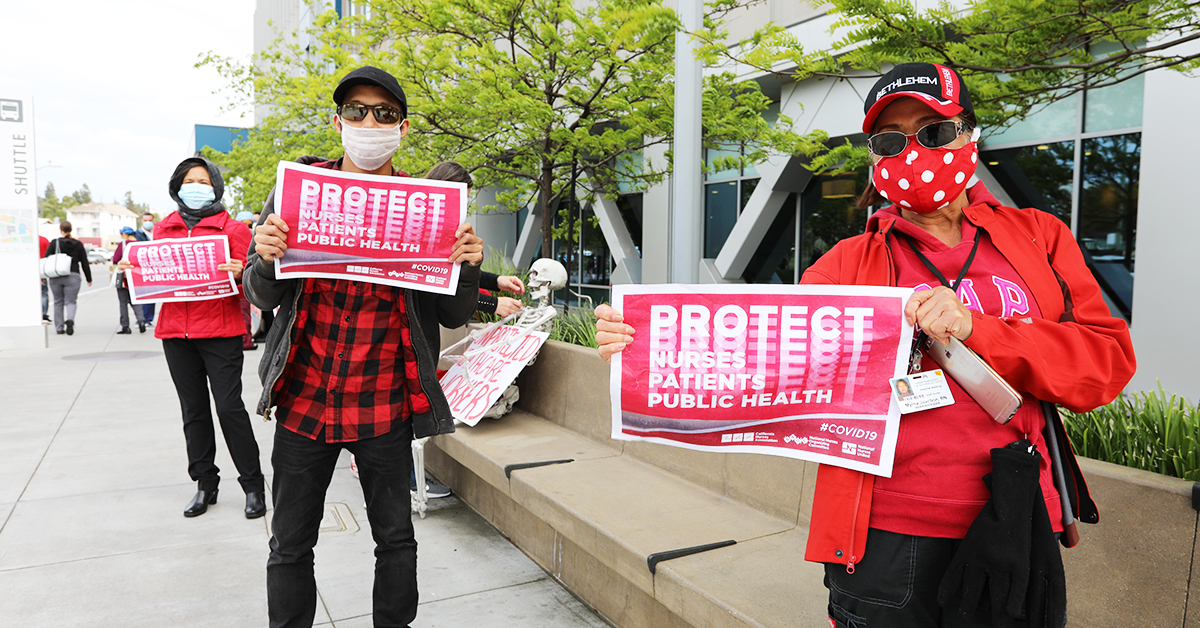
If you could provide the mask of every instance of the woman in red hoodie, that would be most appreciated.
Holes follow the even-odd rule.
[[[183,512],[186,517],[199,516],[218,500],[219,468],[215,465],[216,443],[209,399],[210,386],[224,438],[239,475],[238,481],[246,494],[245,517],[256,518],[265,515],[264,478],[260,465],[259,450],[242,397],[243,337],[246,332],[238,295],[212,300],[162,303],[154,333],[163,343],[164,352],[180,401],[191,478],[198,483],[198,491]],[[179,208],[155,225],[154,240],[219,235],[228,237],[231,260],[217,269],[231,272],[239,283],[252,236],[245,225],[231,218],[221,200],[225,184],[216,166],[199,157],[182,160],[169,181],[169,192]],[[122,268],[129,268],[128,262],[122,262]]]
[[[957,627],[1004,625],[1061,627],[1065,622],[1065,582],[1056,536],[1064,530],[1061,501],[1047,452],[1047,402],[1083,412],[1113,400],[1136,371],[1127,324],[1111,315],[1067,225],[1044,211],[1003,207],[975,178],[978,133],[969,94],[957,72],[934,63],[900,64],[878,80],[866,97],[864,125],[873,164],[872,181],[859,207],[892,203],[871,215],[865,233],[840,242],[805,271],[802,283],[914,287],[905,309],[906,319],[932,338],[946,344],[953,337],[970,347],[1024,397],[1022,407],[1007,424],[998,424],[953,379],[947,378],[955,404],[906,414],[901,418],[892,477],[885,478],[822,464],[818,474],[805,559],[824,563],[830,626]],[[633,341],[633,331],[613,309],[602,305],[596,312],[601,357],[607,359]],[[1097,518],[1084,487],[1068,485],[1071,501],[1086,522]],[[916,356],[924,373],[939,368],[928,356]]]

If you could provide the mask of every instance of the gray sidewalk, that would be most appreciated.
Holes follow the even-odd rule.
[[[224,444],[219,445],[217,463],[224,473],[218,502],[203,516],[187,520],[181,512],[196,489],[188,477],[178,403],[158,340],[151,333],[117,336],[117,298],[100,266],[95,266],[95,287],[81,292],[74,336],[50,335],[50,349],[0,351],[0,592],[0,627],[120,626],[124,628],[177,626],[254,627],[266,625],[265,567],[269,518],[247,521],[242,512],[244,498]],[[426,520],[414,517],[419,548],[420,611],[413,626],[488,628],[495,626],[604,627],[608,625],[455,497],[432,501]],[[373,545],[358,482],[344,452],[326,498],[329,506],[316,553],[319,625],[352,628],[370,627]],[[255,372],[262,350],[246,353],[243,397],[251,413],[261,389]],[[269,487],[273,425],[251,414]]]

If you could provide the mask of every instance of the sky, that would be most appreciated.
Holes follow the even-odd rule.
[[[223,89],[225,82],[214,69],[193,67],[206,51],[248,62],[253,48],[254,0],[208,0],[195,4],[142,0],[56,0],[52,2],[3,1],[0,28],[0,97],[33,96],[34,108],[37,189],[42,196],[49,181],[60,197],[88,184],[94,201],[122,203],[127,190],[162,216],[176,208],[167,191],[168,180],[176,165],[188,155],[189,138],[195,123],[242,127],[253,125],[252,111],[247,107],[235,112],[222,112],[234,96]]]

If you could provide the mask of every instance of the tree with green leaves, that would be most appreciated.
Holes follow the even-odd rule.
[[[76,191],[70,195],[71,203],[68,207],[72,206],[85,204],[93,202],[93,201],[89,186],[85,183]],[[66,200],[67,196],[63,198]]]
[[[122,205],[132,212],[140,216],[145,213],[150,213],[150,209],[148,203],[138,203],[133,200],[131,191],[127,191]]]
[[[714,23],[699,33],[704,58],[710,63],[737,61],[776,74],[783,66],[795,68],[782,72],[794,80],[863,77],[862,70],[881,72],[883,67],[906,62],[935,62],[957,70],[968,85],[979,122],[986,128],[1000,129],[1052,103],[1084,90],[1111,86],[1160,68],[1188,72],[1200,67],[1200,54],[1184,45],[1200,38],[1200,17],[1196,3],[1186,0],[976,0],[959,9],[947,2],[919,4],[906,0],[829,0],[836,40],[831,49],[811,50],[781,26],[770,24],[736,46],[728,46],[728,33]],[[849,169],[866,164],[866,148],[838,147],[813,162],[818,169],[842,164]],[[717,0],[726,5],[739,0]]]
[[[369,0],[366,14],[340,19],[330,12],[317,19],[307,51],[280,42],[253,67],[210,55],[202,61],[226,76],[242,99],[271,106],[272,114],[228,155],[209,155],[229,170],[244,199],[263,199],[274,177],[274,163],[303,154],[338,155],[342,149],[330,122],[332,108],[329,96],[339,77],[362,64],[376,65],[394,74],[406,90],[412,128],[399,156],[405,170],[419,174],[439,160],[454,159],[468,167],[478,185],[496,188],[498,206],[512,211],[536,202],[541,207],[543,255],[550,254],[554,234],[553,211],[560,204],[568,212],[578,188],[590,194],[615,195],[618,185],[637,190],[664,179],[671,162],[644,164],[643,150],[670,144],[673,132],[674,37],[680,21],[661,0],[602,0],[591,4],[565,0],[414,0],[402,3]],[[739,84],[728,73],[706,78],[704,97],[705,141],[712,146],[738,141],[749,148],[738,160],[762,161],[769,150],[792,152],[816,150],[817,142],[793,133],[786,118],[771,126],[760,115],[770,102],[753,83]]]
[[[56,192],[53,182],[48,182],[43,196],[38,198],[39,215],[43,218],[50,219],[54,221],[58,221],[65,220],[66,216],[65,211],[66,206],[75,204],[68,201],[71,197],[58,198]]]

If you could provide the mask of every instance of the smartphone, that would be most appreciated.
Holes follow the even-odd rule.
[[[928,355],[972,397],[997,423],[1004,424],[1009,422],[1024,402],[1022,396],[973,351],[956,338],[951,337],[949,345],[945,345],[926,335],[922,350]]]

